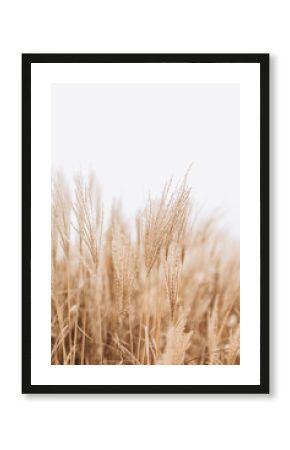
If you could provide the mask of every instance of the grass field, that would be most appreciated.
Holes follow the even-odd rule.
[[[100,190],[93,175],[85,179],[80,176],[75,177],[73,187],[59,173],[53,176],[52,211],[51,350],[51,364],[192,364],[196,365],[239,364],[240,356],[240,305],[239,242],[232,240],[218,228],[213,218],[202,219],[198,216],[186,177],[175,186],[172,181],[167,182],[159,198],[149,198],[143,208],[136,212],[134,229],[125,221],[119,204],[113,204],[109,217],[105,221]]]

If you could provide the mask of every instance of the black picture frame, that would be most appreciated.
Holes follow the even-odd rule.
[[[73,394],[217,394],[248,394],[269,393],[269,58],[269,54],[22,54],[22,61],[22,393]],[[260,385],[254,385],[116,385],[31,385],[31,378],[31,63],[103,63],[111,63],[206,63],[210,64],[221,63],[260,63],[260,234]]]

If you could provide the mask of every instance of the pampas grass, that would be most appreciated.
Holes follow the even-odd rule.
[[[192,220],[192,200],[186,177],[175,187],[172,180],[166,183],[159,198],[149,197],[143,210],[136,213],[136,237],[124,219],[119,204],[113,204],[110,218],[104,223],[104,212],[100,190],[93,175],[86,180],[79,176],[75,177],[72,189],[61,174],[53,176],[51,244],[52,265],[51,292],[51,360],[52,364],[229,364],[239,364],[239,245],[219,231],[213,219],[206,221],[200,219]]]

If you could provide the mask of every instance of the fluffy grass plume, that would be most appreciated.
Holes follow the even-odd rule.
[[[239,246],[218,230],[214,220],[192,220],[192,200],[186,177],[176,186],[169,180],[158,199],[149,197],[143,210],[136,213],[136,233],[132,233],[122,214],[121,208],[115,203],[105,227],[101,195],[94,175],[85,180],[79,176],[74,179],[74,185],[71,189],[61,174],[53,176],[52,209],[52,219],[51,340],[51,364],[169,364],[221,364],[239,364],[240,352],[239,332],[240,308]]]

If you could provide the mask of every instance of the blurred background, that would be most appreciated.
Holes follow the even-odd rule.
[[[240,141],[239,122],[240,96],[238,84],[53,84],[52,89],[52,166],[54,170],[60,169],[70,178],[75,173],[80,171],[84,174],[92,170],[96,173],[102,192],[105,209],[108,213],[113,198],[120,198],[126,216],[129,220],[133,218],[137,209],[142,207],[149,192],[154,196],[160,194],[165,181],[173,175],[175,182],[182,177],[192,163],[188,181],[192,189],[193,198],[201,215],[215,214],[218,210],[220,226],[234,238],[239,238],[240,205],[239,196],[240,182],[239,155]]]

